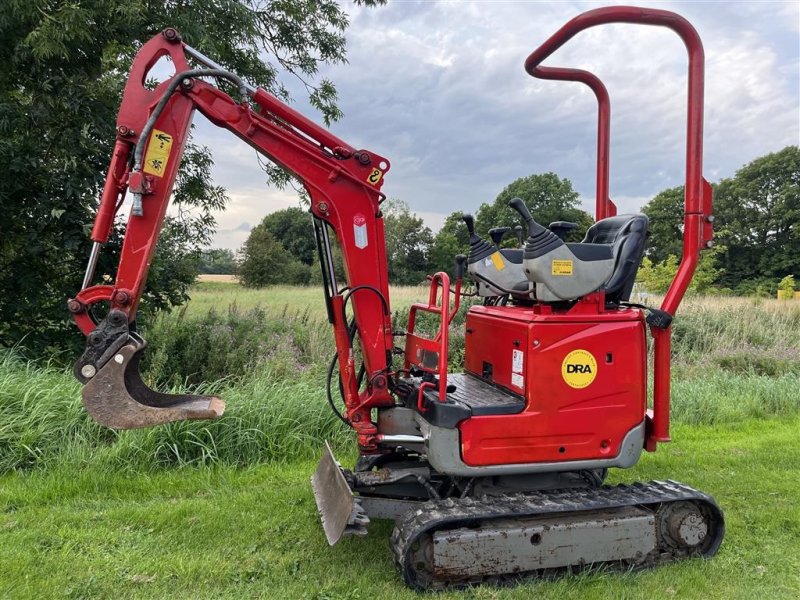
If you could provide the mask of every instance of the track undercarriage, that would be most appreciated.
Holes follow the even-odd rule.
[[[327,448],[312,481],[325,530],[331,545],[347,534],[365,535],[369,517],[394,519],[396,524],[390,541],[394,559],[407,585],[420,590],[438,590],[486,583],[505,584],[592,568],[641,569],[687,558],[714,556],[724,536],[724,518],[712,497],[672,480],[612,486],[602,485],[605,471],[550,473],[530,477],[453,479],[434,473],[422,458],[411,455],[384,455],[381,461],[361,461],[354,472],[341,470]]]

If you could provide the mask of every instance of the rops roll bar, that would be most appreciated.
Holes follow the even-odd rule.
[[[712,198],[711,185],[702,177],[703,145],[704,56],[702,43],[694,27],[682,17],[669,11],[636,7],[616,6],[596,9],[584,13],[569,21],[530,55],[525,62],[525,69],[532,76],[543,79],[570,80],[585,83],[593,90],[598,100],[597,216],[609,214],[608,193],[608,146],[610,105],[605,87],[597,77],[586,71],[571,69],[540,66],[540,64],[579,32],[598,25],[613,23],[629,23],[668,27],[679,35],[688,50],[688,93],[683,256],[677,272],[661,305],[661,310],[673,316],[688,287],[697,265],[700,250],[711,246],[713,233]],[[669,442],[670,362],[670,328],[668,324],[662,327],[651,327],[655,343],[654,374],[654,401],[649,433],[646,444],[648,450],[654,449],[657,442]]]

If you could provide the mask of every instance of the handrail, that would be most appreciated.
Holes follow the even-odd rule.
[[[671,315],[675,313],[690,283],[698,262],[700,250],[712,244],[712,198],[710,185],[702,176],[703,154],[704,50],[698,33],[686,19],[670,11],[628,6],[613,6],[588,11],[572,19],[529,55],[525,62],[525,69],[531,76],[547,79],[571,77],[588,85],[597,93],[599,80],[590,73],[579,74],[568,70],[539,65],[579,32],[598,25],[613,23],[628,23],[667,27],[679,35],[686,46],[688,59],[687,126],[683,255],[676,274],[661,305],[661,309]],[[662,329],[651,327],[655,342],[654,373],[654,402],[651,428],[646,445],[649,451],[654,449],[657,442],[669,441],[670,364],[670,328]],[[603,103],[598,95],[599,105]]]
[[[610,100],[606,87],[598,77],[589,71],[579,69],[556,67],[545,67],[537,66],[531,74],[535,77],[541,79],[579,82],[588,86],[593,92],[597,100],[598,106],[596,188],[595,220],[599,220],[616,215],[616,206],[609,196],[610,144]]]
[[[458,307],[459,299],[457,294],[453,311],[450,310],[450,279],[446,272],[438,272],[432,276],[428,304],[414,303],[410,309],[405,353],[406,361],[405,369],[408,369],[417,350],[437,352],[437,366],[436,370],[439,380],[439,401],[443,403],[446,399],[449,338],[449,326]],[[441,315],[439,329],[433,340],[422,338],[414,334],[417,310]],[[437,305],[438,293],[441,288],[441,304]],[[460,279],[457,283],[457,290],[460,290]],[[429,371],[434,370],[421,367]]]

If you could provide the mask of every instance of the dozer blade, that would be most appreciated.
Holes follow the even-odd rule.
[[[82,393],[83,403],[92,418],[99,423],[113,429],[127,429],[142,428],[182,420],[215,419],[223,414],[226,405],[220,398],[213,396],[182,394],[164,394],[151,389],[144,383],[139,372],[139,364],[144,345],[130,339],[85,384]]]
[[[314,474],[311,479],[312,487],[324,531],[329,545],[333,546],[345,535],[354,535],[363,536],[367,534],[368,517],[359,503],[358,498],[354,496],[326,441],[321,459]]]

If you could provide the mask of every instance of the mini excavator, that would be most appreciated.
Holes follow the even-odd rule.
[[[598,100],[596,221],[578,244],[564,240],[574,223],[538,224],[522,199],[511,200],[528,235],[516,248],[501,248],[508,226],[493,229],[490,243],[476,234],[472,217],[464,217],[470,234],[468,254],[456,256],[453,277],[442,271],[431,276],[428,300],[411,305],[406,332],[392,329],[381,188],[391,165],[375,152],[355,148],[183,42],[178,30],[167,29],[144,44],[133,62],[118,117],[116,142],[91,237],[94,242],[82,288],[67,306],[88,343],[75,368],[85,406],[94,419],[111,428],[136,428],[189,419],[213,419],[224,413],[224,402],[215,396],[163,394],[148,388],[137,371],[145,343],[135,330],[136,313],[195,111],[232,133],[296,177],[306,187],[322,270],[324,295],[337,349],[327,374],[330,406],[355,434],[360,456],[352,469],[342,469],[327,446],[311,481],[326,538],[332,546],[345,535],[364,535],[370,519],[394,519],[391,548],[403,580],[417,590],[440,589],[550,575],[598,565],[631,569],[716,554],[725,532],[722,512],[711,496],[671,480],[610,486],[603,483],[609,469],[634,467],[642,454],[669,440],[671,322],[696,268],[700,250],[712,244],[712,193],[702,173],[704,55],[700,37],[688,21],[669,11],[632,7],[606,7],[574,17],[528,57],[524,67],[532,77],[584,83]],[[591,72],[540,64],[580,31],[610,22],[668,27],[682,38],[688,52],[688,103],[683,256],[676,275],[659,309],[629,303],[636,271],[642,259],[648,227],[646,215],[618,215],[608,193],[610,103],[604,84]],[[127,192],[133,199],[114,284],[92,285],[96,262]],[[481,300],[466,311],[464,368],[448,373],[449,333],[463,296],[462,280],[468,273]],[[150,90],[145,84],[149,71],[165,55],[174,63],[176,74]],[[337,282],[331,250],[334,236],[342,251],[347,282]],[[654,347],[652,408],[647,403],[648,330]],[[207,79],[228,81],[238,93],[236,100]],[[332,400],[332,381],[337,370],[343,410]],[[435,333],[414,325],[425,316],[434,323]],[[102,304],[108,310],[101,319],[92,310]]]

